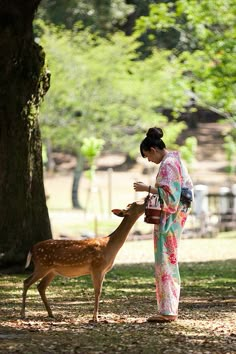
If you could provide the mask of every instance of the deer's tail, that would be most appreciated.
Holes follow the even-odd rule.
[[[25,263],[25,268],[28,268],[31,262],[32,255],[31,251],[29,251],[27,256],[26,265]]]

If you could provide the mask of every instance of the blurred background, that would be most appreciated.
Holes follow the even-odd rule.
[[[44,178],[47,201],[54,237],[80,238],[102,236],[111,233],[121,220],[111,214],[111,208],[123,208],[129,203],[144,196],[133,191],[133,182],[139,180],[149,183],[154,183],[158,167],[142,159],[139,152],[139,145],[149,127],[157,126],[163,128],[165,141],[169,150],[179,150],[190,172],[194,183],[195,201],[183,237],[190,238],[216,237],[220,232],[234,232],[236,228],[236,190],[235,163],[236,147],[235,90],[235,56],[234,9],[232,0],[176,1],[119,0],[87,1],[78,2],[73,0],[52,2],[44,0],[40,5],[34,24],[35,39],[45,50],[48,69],[51,76],[51,85],[40,112],[40,122],[43,144]],[[130,237],[151,238],[152,226],[144,224],[142,216],[132,229]]]

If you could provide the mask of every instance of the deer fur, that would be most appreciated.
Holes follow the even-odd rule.
[[[37,287],[42,300],[48,313],[48,317],[54,317],[45,294],[46,289],[55,276],[59,275],[69,277],[77,277],[90,274],[93,282],[95,296],[95,300],[93,316],[93,321],[98,322],[98,313],[99,303],[104,277],[107,272],[112,268],[117,253],[124,243],[127,237],[129,232],[136,221],[144,212],[145,207],[143,202],[135,202],[131,204],[124,210],[114,209],[113,213],[124,218],[115,231],[108,236],[99,238],[82,240],[48,240],[40,242],[34,245],[28,254],[26,264],[27,268],[32,260],[34,264],[34,272],[24,281],[23,290],[23,297],[22,301],[21,318],[25,317],[26,296],[29,287],[37,281],[41,279]]]

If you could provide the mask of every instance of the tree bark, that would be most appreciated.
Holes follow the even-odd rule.
[[[84,159],[82,155],[80,154],[78,154],[77,159],[77,163],[76,167],[74,171],[73,181],[72,188],[72,204],[73,208],[78,209],[83,209],[80,202],[78,197],[79,191],[79,185],[80,181],[84,168]]]
[[[45,56],[42,48],[34,42],[32,24],[35,12],[41,0],[0,0],[0,7],[0,131],[0,255],[0,266],[2,267],[19,264],[23,264],[27,253],[31,246],[38,241],[48,239],[52,237],[44,189],[43,178],[42,149],[40,131],[38,121],[38,111],[40,103],[50,84],[50,77],[45,68],[44,63]]]

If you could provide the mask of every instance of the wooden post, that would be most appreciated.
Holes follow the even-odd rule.
[[[111,217],[112,201],[112,178],[113,170],[112,168],[108,168],[108,196],[108,213],[109,217]]]

